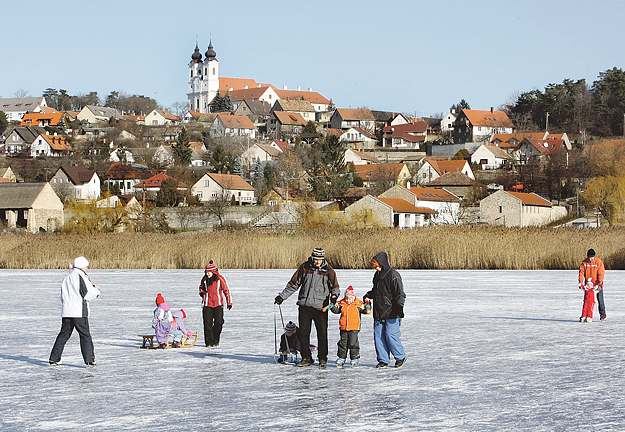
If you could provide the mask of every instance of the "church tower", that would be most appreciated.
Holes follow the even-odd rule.
[[[211,41],[205,55],[204,62],[197,43],[189,65],[189,81],[188,104],[190,110],[205,113],[209,113],[209,104],[217,94],[219,89],[219,64]]]

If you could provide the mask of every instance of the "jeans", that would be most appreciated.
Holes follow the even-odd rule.
[[[597,300],[600,317],[601,318],[607,317],[606,316],[605,305],[603,295],[603,287],[597,294]]]
[[[81,351],[85,364],[95,362],[94,348],[89,329],[89,325],[88,318],[69,318],[63,317],[61,329],[57,337],[50,355],[49,362],[60,362],[65,345],[71,336],[74,329],[75,328],[79,334]]]
[[[390,363],[390,353],[392,353],[395,360],[403,360],[406,356],[400,340],[401,334],[399,317],[382,321],[374,320],[374,340],[377,358],[377,362],[382,362],[388,364]]]
[[[181,343],[182,338],[183,334],[181,330],[176,330],[169,333],[173,335],[173,341],[176,342]]]

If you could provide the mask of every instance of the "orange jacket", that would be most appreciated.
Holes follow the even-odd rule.
[[[335,313],[339,313],[341,314],[339,322],[340,330],[348,330],[346,331],[360,330],[360,314],[362,309],[364,312],[364,303],[357,298],[350,304],[343,297],[331,310]]]
[[[594,285],[603,285],[603,282],[605,274],[605,269],[603,261],[596,257],[592,263],[587,257],[582,263],[579,270],[579,282],[586,284],[588,279],[592,278]]]

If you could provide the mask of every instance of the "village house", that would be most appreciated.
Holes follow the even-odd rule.
[[[414,178],[415,182],[422,185],[432,181],[446,173],[451,172],[460,172],[475,180],[473,172],[468,162],[464,160],[439,160],[436,158],[425,157],[422,164]]]
[[[454,128],[454,124],[458,116],[458,114],[454,111],[456,110],[451,110],[451,112],[449,113],[444,117],[440,120],[440,131],[443,132],[449,132],[453,131]]]
[[[4,168],[0,168],[0,181],[11,182],[16,182],[23,181],[23,180],[19,178],[19,176],[15,174],[11,168],[12,167],[8,167]]]
[[[26,113],[31,112],[41,112],[41,107],[46,107],[47,105],[44,97],[25,97],[21,98],[4,98],[0,99],[0,111],[4,112],[8,122],[20,122]]]
[[[378,140],[376,136],[369,132],[361,128],[357,127],[352,127],[341,133],[339,140],[344,142],[348,145],[350,149],[357,150],[370,150],[374,148]]]
[[[401,229],[406,228],[422,227],[430,223],[430,219],[438,212],[429,208],[423,207],[416,207],[403,199],[399,198],[383,197],[375,197],[367,195],[345,209],[345,215],[354,218],[363,218],[364,215],[371,219],[379,221],[386,227],[396,227]]]
[[[547,140],[562,140],[568,150],[572,149],[571,142],[566,133],[556,134],[551,134],[547,132],[539,132],[527,133],[515,132],[508,134],[494,134],[490,141],[491,145],[499,147],[508,151],[517,147],[524,139]]]
[[[90,169],[73,165],[61,165],[49,182],[59,197],[65,196],[80,200],[99,200],[101,191],[101,184],[100,179],[95,170]]]
[[[23,127],[20,126],[12,128],[8,128],[3,134],[4,138],[4,148],[6,153],[10,155],[28,151],[29,153],[32,143],[40,136],[47,133],[45,128],[37,126],[27,126]]]
[[[41,112],[37,113],[26,113],[23,117],[20,126],[29,126],[52,127],[56,127],[60,128],[64,130],[66,127],[65,113],[58,112],[50,113],[46,113]]]
[[[248,116],[256,128],[261,132],[267,132],[266,125],[271,113],[271,105],[267,102],[260,100],[244,99],[234,111],[234,115]]]
[[[30,152],[31,157],[45,156],[50,157],[59,157],[65,155],[72,150],[71,146],[67,143],[66,137],[57,135],[50,135],[46,133],[38,136],[31,145]]]
[[[419,120],[413,123],[409,123],[394,125],[390,125],[383,128],[383,147],[404,148],[419,150],[423,144],[427,139],[428,124],[424,120]]]
[[[337,108],[331,118],[331,128],[346,130],[352,127],[358,127],[370,132],[375,132],[375,118],[370,110],[365,108],[353,109]]]
[[[125,164],[114,162],[110,166],[105,175],[104,183],[109,190],[113,188],[118,188],[120,194],[125,195],[133,194],[137,191],[133,188],[143,180],[150,177],[152,175],[149,169],[144,165],[133,163]]]
[[[307,123],[307,121],[298,113],[290,113],[282,111],[272,111],[267,126],[267,131],[268,135],[280,140],[287,138],[292,138],[299,135],[303,130]]]
[[[381,180],[391,181],[393,183],[397,185],[405,185],[410,181],[411,177],[410,171],[405,163],[383,163],[381,164],[377,164],[355,165],[355,174],[363,180],[363,185],[367,187],[371,187]]]
[[[480,165],[482,170],[493,170],[506,167],[510,165],[512,158],[504,149],[497,146],[484,143],[471,155],[471,163]]]
[[[165,181],[169,179],[176,180],[172,177],[162,172],[153,176],[138,183],[134,187],[135,191],[148,192],[153,195],[160,191]],[[177,188],[179,191],[183,191],[187,189],[187,185],[181,182],[177,182]]]
[[[243,116],[226,114],[218,114],[210,129],[210,137],[248,137],[254,139],[256,136],[256,128],[252,122],[247,116]]]
[[[459,114],[454,124],[453,137],[454,143],[461,143],[483,141],[489,139],[495,134],[507,134],[513,132],[514,126],[510,119],[504,111],[496,111],[492,108],[488,111],[463,109]]]
[[[380,162],[375,156],[372,152],[356,151],[349,148],[345,150],[344,161],[346,165],[352,164],[357,165],[379,164]]]
[[[433,188],[413,187],[396,185],[383,193],[379,197],[400,198],[417,207],[426,207],[437,212],[431,216],[430,223],[435,224],[458,224],[460,221],[460,198],[445,189]]]
[[[514,159],[517,164],[523,165],[535,162],[543,166],[546,164],[550,156],[559,155],[566,157],[568,152],[565,142],[561,139],[547,139],[547,140],[531,138],[525,138],[519,143],[515,149],[511,151]]]
[[[258,163],[272,161],[279,157],[282,152],[280,148],[275,146],[257,143],[254,143],[240,155],[241,164],[248,167],[248,169]]]
[[[94,106],[92,105],[87,105],[80,111],[76,117],[79,120],[90,124],[104,122],[108,122],[112,119],[120,119],[123,117],[122,112],[114,108]]]
[[[147,126],[161,126],[177,124],[182,120],[182,117],[172,114],[167,110],[154,109],[150,113],[145,116],[143,123]]]
[[[281,111],[292,114],[296,113],[301,115],[304,120],[308,123],[310,121],[315,121],[316,117],[316,112],[314,107],[309,101],[300,99],[280,99],[273,103],[272,111]]]
[[[249,184],[239,175],[206,173],[192,186],[191,191],[193,195],[197,196],[200,201],[205,202],[221,198],[229,200],[233,199],[238,205],[247,204],[255,204],[256,202],[254,187]]]
[[[279,98],[283,100],[301,100],[309,102],[313,107],[317,114],[316,119],[314,118],[311,120],[321,121],[320,115],[329,112],[332,102],[327,98],[318,92],[314,91],[310,88],[306,90],[296,89],[298,90],[290,90],[285,87],[282,89],[277,89],[275,90]]]
[[[562,206],[554,206],[547,200],[534,193],[511,192],[509,191],[500,190],[480,200],[480,222],[492,225],[500,225],[508,227],[514,227],[541,226],[565,217],[567,213],[566,209]]]
[[[0,183],[0,222],[10,229],[25,228],[27,232],[32,233],[43,231],[49,232],[59,230],[64,224],[63,204],[49,183]]]
[[[473,201],[475,194],[475,188],[478,184],[477,182],[458,170],[457,172],[448,172],[430,182],[424,184],[423,186],[427,188],[440,188],[448,191],[463,201]]]

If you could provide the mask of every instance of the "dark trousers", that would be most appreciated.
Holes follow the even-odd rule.
[[[358,338],[359,332],[358,330],[346,331],[348,330],[340,330],[340,339],[338,343],[338,349],[337,356],[342,359],[346,359],[348,350],[349,350],[351,359],[356,359],[360,358],[359,350],[360,351]]]
[[[598,309],[599,309],[600,318],[606,317],[606,313],[604,300],[603,293],[603,287],[597,294]]]
[[[49,362],[60,362],[65,345],[71,336],[74,329],[75,328],[79,334],[81,351],[85,364],[95,362],[94,349],[92,339],[90,334],[88,318],[67,318],[63,317],[61,329],[57,337],[50,355]]]
[[[203,309],[204,337],[206,346],[215,345],[219,343],[224,321],[223,317],[224,313],[223,306],[219,306],[214,308],[206,306],[204,306]]]
[[[318,341],[318,356],[319,360],[327,361],[328,351],[327,329],[328,325],[328,313],[314,308],[303,306],[299,306],[299,332],[298,336],[301,346],[302,359],[311,359],[312,355],[310,349],[310,336],[312,323],[314,320],[316,329]]]

